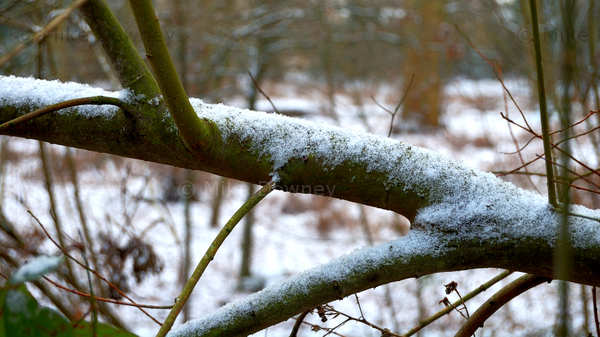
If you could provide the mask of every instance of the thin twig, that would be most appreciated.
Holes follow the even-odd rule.
[[[560,145],[560,144],[569,140],[581,137],[589,134],[599,129],[600,129],[600,126],[596,126],[588,130],[562,139],[555,143],[555,145]]]
[[[515,106],[521,115],[528,127],[530,132],[534,133],[533,128],[529,125],[527,120],[523,111],[520,107],[516,100],[506,86],[503,80],[501,70],[496,63],[491,60],[484,55],[472,42],[469,37],[460,30],[459,26],[455,24],[454,26],[457,31],[466,41],[469,46],[491,67],[497,79],[501,84],[504,90],[508,95],[512,102]]]
[[[561,133],[569,130],[582,123],[588,119],[589,117],[598,112],[598,111],[589,110],[591,111],[582,118],[582,119],[567,126],[558,130],[557,130],[550,132],[550,135],[553,135]]]
[[[73,194],[75,203],[81,226],[85,240],[82,240],[90,254],[90,258],[93,269],[100,270],[98,260],[94,248],[94,243],[88,226],[83,204],[80,193],[79,180],[76,165],[73,158],[72,149],[67,147],[64,157],[73,188]],[[95,278],[95,284],[101,297],[103,294],[103,288],[100,279]]]
[[[311,327],[312,331],[316,331],[323,330],[328,331],[330,334],[335,335],[341,337],[345,337],[345,336],[339,333],[334,331],[330,328],[323,327],[312,323],[303,321],[302,323]]]
[[[416,74],[412,73],[408,83],[404,89],[403,94],[401,98],[396,105],[393,111],[379,103],[374,96],[369,96],[375,104],[383,110],[390,114],[391,118],[388,130],[387,137],[391,136],[393,128],[394,119],[397,113],[404,102],[413,84],[415,75]]]
[[[50,241],[68,258],[73,261],[81,267],[92,272],[95,276],[99,278],[106,283],[110,287],[119,293],[123,297],[130,301],[132,304],[138,304],[119,288],[95,270],[87,267],[68,253],[68,251],[52,238],[44,226],[41,222],[30,210],[26,210],[35,220],[41,228]],[[137,306],[139,310],[143,312],[147,316],[160,326],[161,324],[159,321],[147,312],[141,307]]]
[[[21,43],[15,47],[9,52],[0,58],[0,67],[1,67],[15,56],[19,54],[25,47],[32,43],[37,43],[44,39],[48,34],[54,30],[64,21],[68,18],[73,11],[85,3],[88,0],[79,0],[74,2],[68,7],[60,14],[55,17],[43,28],[26,40]]]
[[[328,332],[323,335],[322,337],[325,337],[329,335],[334,333],[334,331],[348,322],[352,320],[350,318],[346,318],[346,319],[332,328],[330,328]]]
[[[518,141],[515,136],[510,123],[507,123],[508,128],[511,138],[516,149],[516,153],[518,156],[520,163],[523,164],[525,163]],[[540,192],[536,185],[533,181],[529,175],[526,176],[526,177],[528,181],[535,191],[536,190],[539,194]],[[503,99],[505,107],[506,114],[508,117],[508,108],[507,95],[504,91],[503,94]],[[525,172],[529,172],[527,166],[524,167],[525,171]],[[523,149],[525,148],[524,146]]]
[[[360,314],[360,318],[365,318],[364,313],[361,306],[359,299],[357,294],[355,293],[354,295],[357,305],[359,309]]]
[[[595,174],[600,176],[600,171],[594,169],[590,167],[586,164],[579,160],[570,153],[564,150],[557,145],[561,142],[557,143],[551,143],[551,146],[556,149],[560,152],[568,156],[568,158],[574,161],[589,171],[590,171],[590,174]],[[508,173],[509,174],[513,173],[539,159],[545,157],[541,155],[536,155],[538,156],[534,160],[522,165]],[[504,119],[513,124],[528,131],[527,128],[517,123],[501,113],[501,115]],[[537,138],[542,139],[542,136],[532,133],[533,137]],[[575,137],[566,137],[563,141],[574,138]],[[592,131],[591,130],[584,133],[578,136],[584,135]]]
[[[84,261],[85,265],[88,269],[86,270],[86,274],[88,283],[89,291],[90,309],[92,313],[92,324],[91,328],[92,332],[92,337],[97,337],[98,315],[98,311],[96,299],[93,288],[91,274],[89,269],[89,265],[86,252],[85,241],[80,230],[79,232],[80,240],[84,243],[84,247],[81,251],[81,254]]]
[[[483,324],[488,318],[505,304],[529,289],[550,280],[547,278],[534,275],[526,274],[517,279],[501,289],[483,304],[480,307],[467,321],[455,335],[455,337],[471,337],[477,329],[483,325]]]
[[[466,315],[467,318],[471,317],[470,316],[468,309],[463,298],[460,294],[458,290],[459,289],[455,289],[455,291],[459,298],[460,302],[462,305],[465,311]]]
[[[600,177],[600,171],[596,170],[595,170],[572,155],[570,151],[565,150],[558,146],[554,145],[553,144],[553,148],[555,148],[569,159],[572,160],[586,169],[596,175]]]
[[[274,103],[268,95],[264,92],[255,78],[249,70],[248,72],[247,72],[252,81],[253,84],[258,91],[265,97],[272,107],[275,113],[280,114],[281,114],[279,110],[276,107]]]
[[[401,106],[404,102],[411,88],[414,81],[415,74],[413,73],[410,78],[409,82],[404,91],[404,93],[402,97],[396,106],[393,112],[391,117],[390,124],[388,132],[387,137],[390,137],[392,133],[393,127],[394,119]]]
[[[466,302],[492,286],[512,273],[511,271],[503,271],[503,272],[481,285],[477,288],[465,295],[462,300],[455,301],[455,302],[426,319],[422,321],[416,326],[410,330],[406,333],[401,336],[408,337],[413,335],[425,327],[452,311],[454,307],[458,306],[462,303]]]
[[[61,102],[44,107],[28,113],[6,122],[0,125],[0,129],[4,129],[33,119],[44,115],[50,113],[66,108],[83,105],[112,105],[117,106],[126,111],[130,110],[131,108],[128,104],[114,97],[100,96],[94,96],[90,97],[78,98]]]
[[[78,290],[69,288],[45,276],[43,276],[44,279],[56,287],[64,291],[83,297],[88,298],[92,298],[97,301],[126,306],[131,306],[140,308],[157,309],[170,309],[174,306],[170,305],[157,305],[143,304],[127,302],[119,301],[114,299],[95,296],[90,293],[83,292]]]
[[[541,45],[538,27],[537,8],[535,0],[529,0],[532,23],[535,55],[538,90],[538,96],[542,131],[542,135],[545,158],[545,162],[547,177],[548,200],[551,205],[557,206],[556,186],[554,182],[554,174],[552,164],[552,152],[550,131],[546,103],[546,98],[541,50]]]
[[[594,314],[595,325],[597,334],[597,336],[600,336],[600,321],[598,313],[597,299],[596,288],[595,286],[593,287],[592,288],[592,295]]]
[[[388,336],[398,337],[402,337],[401,335],[391,332],[389,329],[383,328],[367,320],[363,317],[359,318],[351,316],[347,314],[337,310],[329,305],[324,306],[326,310],[332,313],[336,316],[341,316],[347,318],[331,330],[337,329],[340,326],[350,321],[355,321],[361,323],[379,331],[386,334]]]
[[[272,191],[274,184],[273,182],[269,182],[249,198],[232,216],[219,232],[197,265],[192,274],[186,283],[181,293],[177,298],[175,304],[168,315],[156,336],[163,337],[168,333],[175,321],[179,313],[189,298],[195,286],[206,269],[208,265],[213,259],[221,245],[237,224],[245,215]]]
[[[45,144],[41,141],[38,141],[40,158],[44,179],[44,183],[48,198],[49,204],[49,212],[53,221],[59,245],[62,247],[67,247],[65,240],[65,234],[63,230],[62,222],[59,216],[57,204],[54,189],[54,184],[52,176],[51,167],[46,150]],[[65,262],[68,278],[75,284],[76,277],[71,263],[67,260]]]
[[[540,154],[536,154],[534,159],[532,159],[516,168],[509,171],[503,174],[499,174],[500,176],[513,174],[514,173],[518,171],[522,168],[529,165],[542,158],[544,158],[544,156]]]
[[[289,337],[296,337],[301,325],[303,322],[305,318],[312,310],[307,310],[298,316],[292,329],[290,333]]]

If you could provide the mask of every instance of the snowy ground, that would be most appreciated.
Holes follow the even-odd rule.
[[[170,304],[176,296],[179,286],[177,272],[183,251],[183,202],[148,202],[162,199],[170,168],[133,160],[116,160],[112,157],[76,150],[80,174],[81,192],[90,225],[95,233],[109,233],[124,241],[135,233],[151,243],[165,264],[161,274],[146,277],[139,285],[132,281],[130,295],[141,303]],[[359,219],[359,206],[348,202],[273,192],[256,209],[255,242],[253,271],[269,284],[278,282],[290,275],[323,263],[367,244]],[[406,142],[430,148],[471,166],[485,170],[508,170],[519,166],[518,156],[501,154],[515,149],[507,124],[498,113],[505,110],[500,83],[489,80],[457,80],[447,86],[446,113],[443,119],[444,128],[426,132],[404,132],[392,136]],[[393,299],[392,309],[385,301],[385,286],[358,294],[363,312],[369,321],[400,333],[406,332],[418,322],[420,307],[425,318],[443,307],[438,302],[445,297],[444,284],[454,280],[463,295],[497,274],[499,270],[486,269],[433,275],[417,281],[412,279],[388,285]],[[47,196],[42,180],[37,142],[10,137],[9,148],[19,155],[5,167],[3,209],[22,233],[30,230],[34,224],[25,211],[29,208],[51,229]],[[385,135],[389,126],[390,116],[367,97],[358,106],[349,94],[339,94],[336,98],[337,122],[318,113],[325,105],[325,97],[317,91],[304,91],[300,96],[293,86],[280,85],[272,98],[279,110],[299,110],[309,119]],[[555,282],[539,286],[513,301],[493,316],[476,336],[537,336],[552,329],[556,314]],[[224,304],[247,295],[236,291],[240,254],[241,225],[229,237],[200,281],[193,295],[191,317],[199,317]],[[211,202],[216,190],[217,178],[203,174],[194,187],[199,199],[192,205],[194,261],[198,261],[218,230],[210,227]],[[58,178],[55,186],[60,216],[70,236],[77,239],[78,218],[74,203],[72,186],[59,178],[65,174],[58,169],[54,173]],[[376,241],[381,242],[400,234],[394,225],[395,217],[391,212],[368,208],[368,218]],[[158,327],[139,311],[130,307],[119,307],[118,312],[140,336],[152,336]],[[222,206],[220,223],[224,223],[242,202],[247,192],[245,184],[232,182],[226,188],[226,200]],[[422,331],[422,336],[452,336],[463,319],[453,312]],[[575,285],[571,287],[573,326],[578,330],[583,323],[580,287]],[[358,323],[349,323],[335,331],[345,336],[380,336],[377,331]],[[508,81],[507,85],[522,106],[531,109],[527,92],[522,81]],[[294,321],[289,320],[253,336],[288,336]],[[337,310],[359,317],[355,297],[331,303]],[[514,274],[467,304],[472,313],[487,297],[518,275]],[[393,87],[377,88],[375,96],[378,102],[393,107]],[[311,314],[306,321],[323,326],[335,327],[339,320],[322,323],[316,314]],[[55,162],[62,160],[64,147],[50,146]],[[534,141],[525,155],[530,157],[541,152],[541,144]],[[313,332],[305,325],[298,336],[323,336],[325,332]],[[527,140],[526,133],[513,127],[514,136],[522,143]],[[539,123],[535,111],[528,111],[527,118],[534,127]],[[243,99],[233,98],[223,103],[244,107]],[[258,109],[272,110],[267,100],[259,100]],[[544,181],[537,176],[532,180],[543,193]],[[519,121],[516,109],[509,102],[509,115]],[[581,155],[595,165],[596,157],[587,155],[584,146]],[[167,312],[154,310],[154,314],[160,321],[166,317]],[[531,188],[524,179],[514,178],[526,187]],[[45,245],[49,253],[56,251],[51,245]],[[367,126],[359,114],[366,116]],[[405,121],[395,120],[398,126]]]

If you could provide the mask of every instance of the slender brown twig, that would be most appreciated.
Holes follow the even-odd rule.
[[[35,220],[41,228],[50,241],[68,258],[77,264],[81,267],[92,272],[95,276],[99,278],[103,281],[110,287],[119,293],[123,297],[130,301],[130,302],[134,304],[138,304],[119,288],[95,270],[86,266],[76,259],[63,247],[57,242],[53,239],[39,219],[30,211],[32,210],[26,210]],[[159,325],[163,325],[159,321],[142,308],[138,306],[137,308],[156,323]]]
[[[301,325],[304,321],[305,317],[313,310],[307,310],[298,316],[290,333],[289,337],[296,337]]]
[[[524,113],[510,91],[509,91],[504,82],[502,76],[502,72],[498,65],[487,57],[475,46],[467,35],[463,33],[459,26],[455,24],[455,28],[458,32],[466,41],[469,46],[491,67],[497,79],[501,84],[504,90],[508,95],[512,102],[515,106],[521,115],[521,116],[531,132],[536,133],[533,132],[533,128],[529,125]]]
[[[534,275],[526,274],[517,279],[501,289],[483,304],[479,308],[467,321],[455,335],[455,337],[471,337],[477,329],[482,326],[485,321],[494,313],[504,305],[524,292],[544,282],[551,281],[547,278]]]
[[[276,107],[274,103],[271,99],[263,90],[260,86],[258,82],[249,70],[248,72],[247,72],[253,84],[258,91],[265,97],[272,107],[274,112],[278,114],[281,114],[279,110]]]
[[[219,232],[213,240],[203,256],[196,266],[190,277],[184,286],[174,305],[157,334],[156,337],[165,337],[174,323],[178,315],[189,298],[194,288],[210,263],[214,258],[219,248],[240,220],[262,200],[273,190],[275,182],[271,181],[263,186],[246,201],[232,216]]]
[[[83,105],[112,105],[117,106],[125,110],[131,109],[128,104],[114,97],[100,96],[94,96],[90,97],[86,97],[73,99],[61,102],[44,107],[28,113],[6,122],[0,125],[0,129],[2,129],[17,125],[22,123],[55,111],[66,108]]]
[[[408,84],[404,88],[402,97],[398,102],[393,111],[381,104],[371,95],[371,98],[375,104],[383,110],[387,112],[391,117],[388,130],[387,137],[391,136],[393,129],[394,120],[400,108],[404,102],[413,84],[415,75],[413,72],[410,77]]]
[[[43,28],[34,34],[29,38],[15,47],[9,52],[0,58],[0,67],[1,67],[15,56],[19,54],[25,47],[32,43],[37,43],[43,40],[47,35],[58,27],[64,21],[70,16],[73,11],[85,3],[88,0],[79,0],[74,2],[60,14],[55,17]]]
[[[62,290],[82,297],[89,298],[93,298],[97,301],[126,306],[130,306],[142,308],[155,309],[168,309],[172,308],[172,305],[157,305],[143,304],[127,302],[120,301],[109,298],[105,298],[97,296],[93,296],[92,294],[80,291],[75,289],[69,288],[51,279],[46,276],[43,276],[44,279],[56,287]]]
[[[381,332],[383,336],[398,337],[402,337],[401,335],[391,332],[389,329],[381,327],[371,322],[364,318],[361,312],[361,317],[355,317],[342,312],[329,305],[323,305],[322,307],[324,311],[323,315],[332,316],[335,318],[340,316],[346,318],[342,322],[338,324],[334,327],[329,329],[328,333],[323,336],[333,333],[334,329],[335,330],[348,322],[353,321],[366,325],[372,328]]]
[[[455,301],[455,302],[426,319],[422,321],[416,326],[410,330],[406,333],[401,336],[408,337],[413,335],[425,327],[452,311],[457,306],[471,299],[492,286],[512,273],[511,271],[504,271],[493,278],[489,280],[464,296],[462,300]]]
[[[518,156],[520,163],[523,164],[525,163],[518,141],[515,136],[510,123],[507,123],[508,128],[510,136],[516,149],[516,153]],[[540,193],[536,185],[533,181],[531,177],[532,176],[527,175],[526,178],[532,187],[539,193]],[[506,114],[508,117],[508,108],[507,95],[504,91],[503,94],[503,98]],[[524,167],[525,172],[529,172],[527,166]]]
[[[596,288],[595,286],[593,287],[592,288],[592,295],[594,314],[595,325],[597,334],[597,336],[600,336],[600,321],[598,313],[597,299]]]

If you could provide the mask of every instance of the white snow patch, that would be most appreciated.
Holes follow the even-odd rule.
[[[209,119],[217,124],[225,141],[231,138],[238,138],[242,141],[249,142],[250,149],[262,156],[267,156],[272,160],[274,173],[286,165],[289,160],[303,158],[312,155],[322,162],[324,166],[332,168],[346,161],[365,165],[368,171],[378,171],[388,175],[388,182],[390,186],[400,183],[410,189],[427,190],[423,188],[440,182],[441,175],[450,177],[452,173],[465,171],[463,167],[429,150],[414,147],[396,140],[356,131],[314,123],[310,121],[256,111],[240,109],[220,104],[207,104],[195,98],[189,100],[201,118]],[[501,181],[488,174],[489,179]],[[452,169],[450,174],[442,174]]]
[[[63,256],[39,256],[26,263],[17,270],[13,275],[10,280],[11,283],[14,284],[22,283],[28,281],[34,280],[43,275],[57,269],[63,260]]]
[[[72,82],[63,82],[56,80],[41,80],[30,77],[26,78],[13,76],[4,76],[0,75],[0,104],[7,106],[28,106],[35,109],[73,99],[95,96],[105,96],[120,99],[127,102],[140,98],[133,96],[129,90],[109,91],[84,84]],[[87,117],[110,116],[116,113],[120,109],[112,105],[83,105],[76,108],[77,112]],[[58,114],[72,109],[64,109],[57,112]]]
[[[300,119],[231,107],[220,104],[207,104],[198,99],[189,100],[200,116],[216,123],[220,130],[224,141],[235,138],[247,143],[252,151],[272,159],[274,175],[292,159],[314,156],[326,167],[332,168],[346,161],[364,165],[369,172],[376,171],[386,175],[385,188],[401,187],[425,197],[430,206],[420,211],[416,223],[423,225],[430,225],[463,235],[476,235],[483,240],[500,238],[539,237],[551,242],[555,241],[558,218],[547,203],[546,199],[538,194],[521,189],[496,177],[492,174],[467,168],[459,163],[426,149],[408,145],[398,141],[361,132],[323,125]],[[572,218],[573,234],[593,233],[593,222],[579,218]],[[591,235],[575,235],[572,243],[577,247],[586,247],[597,242],[599,237]],[[600,218],[600,212],[585,210],[594,213],[594,218]]]
[[[412,257],[425,255],[434,256],[444,248],[436,238],[421,232],[415,231],[400,239],[373,247],[361,249],[326,264],[301,273],[288,279],[280,284],[270,286],[241,300],[226,305],[201,319],[190,321],[170,331],[168,337],[182,337],[199,336],[213,328],[218,326],[222,327],[231,324],[241,317],[249,317],[250,313],[257,312],[271,304],[279,302],[284,298],[292,298],[298,296],[310,294],[312,288],[338,281],[348,279],[352,275],[364,274],[370,270],[377,269],[382,266],[403,263],[407,263]]]

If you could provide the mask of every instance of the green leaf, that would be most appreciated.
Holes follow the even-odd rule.
[[[119,329],[108,324],[104,323],[98,322],[97,329],[97,337],[107,337],[111,336],[118,337],[137,337],[136,335]],[[92,332],[91,327],[92,323],[86,321],[77,325],[74,329],[74,337],[87,337],[92,336]]]
[[[4,305],[6,294],[9,288],[5,287],[1,287],[3,288],[0,288],[0,337],[4,337],[6,336],[5,331],[3,315],[4,309]]]
[[[15,288],[4,288],[0,289],[0,337],[84,337],[93,336],[92,332],[91,323],[84,321],[75,324],[53,309],[39,305],[33,296],[27,290],[23,284]],[[111,336],[120,337],[135,337],[135,335],[127,332],[122,331],[105,323],[98,323],[97,328],[97,337],[107,337]]]
[[[9,289],[6,292],[3,304],[3,313],[4,329],[6,334],[10,333],[10,337],[32,337],[36,336],[43,337],[72,337],[73,333],[71,324],[66,318],[56,311],[46,307],[39,306],[37,302],[27,290],[25,286],[22,285],[17,288]]]
[[[53,271],[59,267],[63,260],[63,256],[37,256],[20,267],[13,274],[10,279],[9,283],[13,285],[37,279],[43,275]]]

